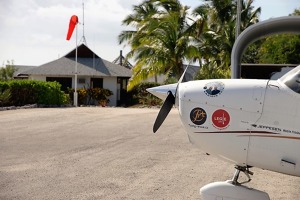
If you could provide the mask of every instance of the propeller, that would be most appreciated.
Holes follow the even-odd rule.
[[[178,82],[179,83],[161,86],[156,87],[147,89],[147,91],[162,99],[166,96],[166,92],[167,92],[167,96],[158,114],[153,127],[153,132],[155,133],[160,127],[168,115],[170,111],[175,103],[175,100],[177,96],[177,92],[179,87],[179,85],[183,80],[188,67],[187,66],[184,72]],[[172,94],[174,93],[175,95]]]
[[[155,121],[153,128],[153,132],[155,133],[157,131],[164,121],[175,103],[175,97],[170,90],[169,92],[168,90],[168,95],[161,108]]]

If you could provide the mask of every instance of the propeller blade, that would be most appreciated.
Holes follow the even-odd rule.
[[[179,84],[183,82],[184,80],[185,75],[188,68],[188,66],[187,66],[178,82],[179,83],[161,86],[150,88],[147,89],[147,91],[158,97],[162,99],[166,98],[160,110],[157,117],[153,127],[153,132],[155,133],[160,127],[166,118],[175,103],[175,107],[179,106],[178,105],[179,98],[177,93],[179,88]],[[166,96],[166,94],[168,94],[167,97]]]
[[[153,132],[155,133],[160,127],[166,118],[172,108],[174,103],[175,103],[175,98],[173,94],[169,90],[168,95],[161,108],[159,112],[153,127]]]

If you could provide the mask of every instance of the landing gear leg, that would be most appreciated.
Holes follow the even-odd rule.
[[[247,183],[251,181],[251,179],[250,175],[254,175],[252,174],[254,173],[249,170],[249,166],[235,166],[235,168],[236,170],[232,180],[231,181],[232,184],[235,185],[241,185],[245,183]],[[248,180],[243,182],[238,182],[239,177],[240,173],[241,172],[242,172],[247,176]]]

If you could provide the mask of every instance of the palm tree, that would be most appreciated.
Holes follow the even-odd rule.
[[[142,32],[146,25],[149,20],[154,15],[158,13],[158,11],[151,1],[145,0],[147,1],[145,1],[139,5],[133,7],[133,9],[134,13],[127,16],[122,22],[123,25],[130,26],[128,25],[132,26],[137,30],[130,30],[122,31],[120,35],[119,33],[118,39],[120,44],[126,42],[130,45],[133,43],[134,36],[136,36],[138,31]]]
[[[242,1],[241,21],[241,30],[245,30],[248,27],[258,22],[259,22],[259,16],[261,12],[261,8],[260,7],[254,10],[253,11],[254,7],[253,4],[254,0],[248,0],[246,1]]]
[[[131,51],[127,55],[128,58],[133,58],[136,62],[136,63],[133,69],[133,76],[129,82],[128,89],[131,89],[142,80],[146,79],[155,75],[163,74],[176,76],[178,80],[183,71],[183,62],[192,58],[199,57],[199,53],[195,45],[191,42],[194,34],[187,21],[188,19],[188,6],[182,6],[178,0],[147,0],[134,8],[144,8],[142,9],[134,9],[134,13],[126,18],[123,22],[128,25],[134,25],[137,30],[124,32],[119,35],[119,42],[123,44],[126,40],[131,47]],[[149,12],[144,12],[146,10]]]
[[[123,31],[119,36],[119,44],[125,43],[131,47],[131,51],[127,54],[127,58],[133,58],[136,62],[133,71],[133,76],[129,82],[128,89],[132,89],[137,84],[141,81],[150,77],[161,74],[172,75],[178,78],[183,73],[183,61],[199,61],[201,68],[202,77],[219,78],[226,78],[230,76],[230,55],[235,39],[236,4],[238,0],[205,0],[205,2],[193,11],[194,17],[188,16],[188,11],[189,7],[182,6],[178,0],[145,0],[140,5],[134,6],[133,13],[123,20],[123,24],[134,27],[134,30]],[[246,0],[242,2],[241,23],[241,30],[243,30],[252,24],[258,22],[258,16],[260,12],[260,8],[253,11],[252,0]]]
[[[237,1],[227,0],[205,0],[206,3],[200,6],[194,10],[194,15],[198,16],[198,18],[202,20],[205,19],[206,22],[204,30],[199,36],[198,40],[200,44],[199,45],[199,51],[206,50],[206,54],[205,59],[198,60],[202,65],[198,78],[204,78],[209,76],[211,78],[228,78],[230,75],[230,61],[231,51],[235,42],[236,10]],[[260,7],[253,11],[253,0],[246,0],[242,1],[241,20],[241,31],[242,31],[251,25],[258,22],[258,16],[261,11]],[[204,52],[201,54],[204,55]]]

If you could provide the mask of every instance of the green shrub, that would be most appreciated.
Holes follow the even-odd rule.
[[[148,88],[159,86],[160,84],[153,82],[144,82],[137,85],[131,90],[132,100],[132,104],[136,104],[137,103],[145,105],[152,106],[160,105],[162,104],[162,100],[156,97],[147,91],[145,90]]]
[[[88,105],[95,104],[95,100],[98,104],[102,104],[103,105],[109,103],[109,101],[108,97],[114,94],[113,93],[113,92],[107,89],[101,88],[90,88],[88,89],[84,88],[80,88],[82,89],[77,89],[78,97],[78,104],[81,105]],[[68,92],[68,93],[71,99],[72,102],[74,98],[74,89],[70,89],[69,87]]]
[[[64,104],[68,102],[68,98],[61,89],[61,85],[56,82],[50,82],[30,80],[11,80],[13,81],[0,82],[0,91],[4,91],[5,89],[9,89],[11,94],[10,103],[9,101],[8,105],[21,106],[28,104],[32,104],[55,105],[60,105]]]
[[[83,105],[86,104],[88,96],[87,90],[84,88],[80,89],[77,89],[78,97],[78,103],[79,105]],[[72,90],[73,92],[74,94],[74,89]]]
[[[8,83],[10,82],[4,81],[0,81],[0,91],[2,92],[7,89],[9,89],[9,84]]]
[[[0,91],[0,105],[3,106],[4,106],[9,103],[11,97],[11,93],[9,89],[4,89],[6,90]]]
[[[98,104],[102,105],[103,106],[104,106],[109,103],[109,99],[107,97],[111,96],[113,94],[112,91],[108,90],[109,89],[99,88],[89,88],[91,89],[87,89],[87,92],[90,97],[98,102]]]

